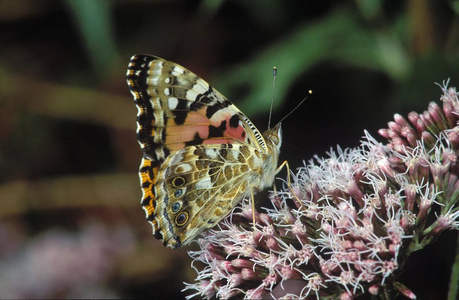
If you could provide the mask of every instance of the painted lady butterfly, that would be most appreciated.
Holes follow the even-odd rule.
[[[137,119],[137,138],[143,154],[139,172],[142,194],[141,203],[146,213],[147,220],[152,224],[154,237],[162,240],[164,245],[175,249],[188,244],[203,230],[212,227],[229,214],[233,207],[243,198],[272,185],[276,174],[281,142],[281,132],[280,123],[262,134],[242,112],[221,94],[198,76],[181,66],[154,56],[146,55],[135,55],[131,59],[127,72],[127,82],[138,110]]]

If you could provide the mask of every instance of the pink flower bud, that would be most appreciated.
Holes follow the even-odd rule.
[[[233,259],[231,262],[232,266],[233,266],[237,268],[252,268],[254,264],[253,262],[247,259],[241,259],[237,258],[239,259]]]

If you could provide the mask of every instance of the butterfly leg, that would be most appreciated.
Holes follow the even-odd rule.
[[[288,184],[290,187],[290,172],[289,165],[287,160],[285,160],[276,170],[275,172],[276,174],[280,172],[283,168],[285,165],[287,169],[288,180]]]
[[[288,187],[293,196],[298,202],[298,203],[302,206],[301,202],[297,195],[293,192],[293,189],[291,185],[290,170],[289,165],[287,160],[285,160],[276,170],[275,172],[276,174],[282,170],[284,166],[287,168],[287,181]],[[274,183],[274,192],[277,193],[276,187]]]
[[[275,171],[275,174],[279,173],[283,168],[285,166],[287,166],[287,168],[289,171],[288,162],[286,159]],[[277,195],[277,188],[275,183],[274,181],[273,187],[275,195]],[[288,171],[288,183],[290,187],[290,176]]]
[[[252,187],[250,188],[251,192],[251,197],[252,207],[253,223],[253,230],[254,232],[256,228],[255,226],[256,222],[255,217],[255,204],[254,204],[255,202],[253,189],[255,188]]]

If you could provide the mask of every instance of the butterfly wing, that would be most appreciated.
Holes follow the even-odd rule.
[[[127,81],[138,109],[137,121],[138,125],[137,132],[138,140],[144,154],[156,162],[168,156],[168,151],[174,151],[191,145],[232,143],[237,142],[251,144],[258,140],[263,141],[261,134],[242,112],[222,95],[201,78],[185,68],[174,63],[151,55],[136,55],[131,58],[127,73]],[[158,151],[167,148],[166,152]],[[249,132],[253,137],[247,136]]]
[[[146,55],[136,55],[131,58],[127,73],[127,81],[138,109],[137,120],[137,137],[144,156],[139,171],[143,193],[141,203],[152,226],[155,237],[163,240],[165,245],[176,248],[191,241],[201,230],[212,226],[227,214],[230,210],[247,192],[246,183],[251,180],[248,174],[237,176],[228,181],[225,174],[249,168],[247,157],[238,157],[237,152],[242,150],[260,154],[266,150],[265,140],[249,119],[221,94],[199,77],[181,66],[154,56]],[[222,148],[232,155],[226,156],[219,152]],[[224,166],[229,166],[226,172]],[[223,205],[230,200],[228,205]]]
[[[153,221],[157,223],[161,238],[165,244],[173,248],[177,248],[190,242],[203,230],[212,227],[229,213],[234,206],[245,196],[250,193],[249,186],[258,175],[252,171],[248,162],[253,154],[244,144],[212,144],[186,147],[169,156],[165,162],[165,167],[160,169],[158,177],[166,180],[158,180],[155,187],[161,201],[158,201],[157,212]]]

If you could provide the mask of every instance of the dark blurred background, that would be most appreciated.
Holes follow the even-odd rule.
[[[323,158],[331,147],[357,147],[365,129],[374,136],[397,113],[405,115],[411,110],[422,112],[430,101],[438,101],[441,91],[434,83],[451,78],[451,86],[458,86],[459,74],[459,2],[451,0],[410,0],[300,1],[250,0],[227,1],[67,0],[1,0],[0,8],[0,298],[182,298],[183,282],[193,282],[195,277],[186,249],[170,250],[154,239],[139,204],[140,192],[137,171],[141,155],[135,136],[136,110],[125,81],[125,71],[132,54],[149,53],[176,62],[197,73],[230,99],[262,130],[266,129],[272,92],[272,67],[278,68],[273,117],[274,124],[290,111],[313,89],[313,96],[283,122],[283,142],[281,160],[287,159],[294,170],[317,154]],[[413,256],[401,281],[424,299],[443,299],[446,294],[450,269],[454,254],[449,243],[455,239],[455,234],[448,234],[435,245]]]

